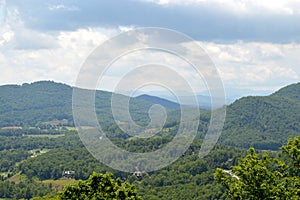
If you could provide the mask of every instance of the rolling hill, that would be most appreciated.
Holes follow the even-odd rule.
[[[258,149],[272,149],[276,150],[286,142],[287,138],[300,135],[300,82],[283,88],[276,92],[268,96],[253,96],[241,98],[227,107],[227,116],[224,129],[221,140],[222,142],[233,146],[246,147],[252,146]]]
[[[174,102],[158,97],[145,94],[141,95],[136,97],[136,98],[146,101],[153,104],[159,104],[169,109],[180,109],[180,104]]]
[[[47,122],[55,120],[67,120],[67,124],[71,126],[73,125],[72,109],[72,87],[65,84],[52,82],[53,81],[41,81],[29,84],[26,83],[22,85],[8,85],[0,86],[0,127],[15,126],[35,126],[41,122]],[[108,124],[112,123],[111,100],[112,93],[104,91],[96,91],[95,100],[96,111],[98,115],[99,121]],[[148,109],[154,104],[141,98],[130,98],[130,111],[132,115],[132,118],[138,122],[149,122]],[[171,108],[173,109],[176,104],[161,104],[167,109]]]
[[[0,198],[6,198],[16,199],[25,198],[24,194],[34,196],[56,194],[56,185],[62,188],[62,174],[67,170],[75,170],[75,179],[86,179],[93,171],[102,172],[112,171],[118,177],[134,182],[141,195],[146,199],[224,199],[225,190],[213,181],[213,174],[216,168],[229,168],[237,163],[238,159],[244,156],[248,147],[253,146],[258,149],[265,150],[276,150],[292,136],[299,135],[300,109],[299,99],[300,83],[287,86],[268,96],[253,96],[241,98],[228,106],[225,127],[219,142],[224,144],[217,144],[210,154],[203,159],[199,159],[198,152],[202,144],[201,140],[209,123],[209,111],[202,111],[199,134],[182,157],[173,163],[158,171],[144,174],[141,179],[130,173],[119,172],[100,163],[90,155],[73,128],[58,131],[59,135],[52,135],[51,131],[45,137],[38,132],[34,135],[26,134],[26,130],[32,132],[27,126],[34,126],[39,123],[54,120],[72,125],[72,112],[71,107],[72,87],[63,84],[46,81],[29,84],[0,86],[0,129],[2,125],[19,126],[25,126],[22,130],[0,130]],[[150,152],[163,146],[170,142],[172,134],[176,134],[178,110],[170,109],[177,105],[156,97],[148,97],[144,99],[132,98],[130,104],[133,117],[142,122],[148,119],[148,115],[144,112],[155,103],[159,103],[164,106],[168,106],[169,114],[173,119],[160,133],[151,138],[130,138],[123,135],[115,124],[108,126],[109,137],[114,144],[131,152]],[[110,100],[112,93],[97,90],[95,98],[99,121],[107,124],[111,123]],[[279,156],[280,152],[272,152],[272,155]],[[243,148],[234,148],[230,146],[241,147]]]
[[[300,134],[300,82],[283,88],[276,92],[268,96],[254,96],[244,97],[227,106],[227,116],[220,142],[228,145],[249,148],[247,147],[253,146],[258,149],[272,149],[276,150],[286,142],[287,138]],[[13,126],[36,126],[38,123],[64,119],[65,123],[69,126],[73,126],[72,109],[72,87],[64,84],[47,81],[42,81],[29,84],[0,86],[0,127]],[[145,123],[149,122],[148,109],[154,104],[159,104],[167,108],[171,114],[169,119],[173,122],[179,117],[178,107],[179,109],[179,104],[155,96],[143,95],[130,99],[130,109],[133,119],[139,123]],[[110,110],[111,103],[110,101],[112,93],[103,91],[96,91],[96,111],[100,122],[109,126],[113,124],[113,117]],[[208,124],[209,120],[208,113],[202,113],[202,124]],[[171,124],[176,125],[176,123],[168,123]]]

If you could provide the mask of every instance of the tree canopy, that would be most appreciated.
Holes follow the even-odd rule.
[[[81,180],[73,184],[66,186],[62,192],[58,195],[58,199],[65,200],[74,200],[78,199],[95,200],[102,200],[106,199],[119,200],[143,200],[140,196],[137,195],[137,192],[133,185],[126,181],[124,182],[119,178],[115,180],[113,179],[113,175],[110,173],[105,174],[101,174],[93,173],[87,180],[83,181]]]
[[[295,172],[299,171],[300,141],[300,137],[295,137],[294,139],[290,139],[287,145],[282,147],[283,154],[282,158],[271,158],[267,153],[263,153],[261,157],[255,152],[254,148],[250,148],[248,153],[245,158],[240,159],[237,166],[232,167],[232,170],[217,169],[215,175],[215,180],[224,185],[227,189],[227,197],[230,199],[269,200],[278,199],[299,199],[300,193],[300,177]],[[290,163],[294,164],[291,167]]]

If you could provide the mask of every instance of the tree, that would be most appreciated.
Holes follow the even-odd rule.
[[[262,199],[266,200],[281,199],[299,199],[300,191],[300,176],[295,176],[291,173],[290,166],[284,160],[276,158],[270,158],[266,152],[261,157],[255,152],[254,148],[250,148],[246,157],[239,160],[238,165],[233,167],[232,170],[217,169],[215,173],[215,180],[223,185],[227,188],[227,197],[230,199],[241,199],[258,200]],[[282,146],[282,152],[293,158],[296,164],[293,166],[299,166],[297,163],[300,153],[299,137],[290,140],[287,146]]]
[[[295,137],[294,139],[290,138],[287,145],[282,147],[282,151],[292,159],[294,166],[296,169],[300,169],[300,137]]]
[[[137,191],[135,190],[134,186],[127,182],[122,182],[119,178],[115,180],[113,179],[113,175],[110,173],[105,174],[101,174],[93,173],[88,180],[83,181],[79,181],[74,184],[66,186],[62,192],[58,195],[59,199],[65,200],[66,199],[70,200],[75,199],[103,200],[105,199],[122,200],[142,200],[142,198],[137,195]]]

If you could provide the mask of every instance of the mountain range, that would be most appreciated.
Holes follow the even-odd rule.
[[[283,88],[276,92],[268,96],[250,96],[239,99],[227,106],[227,116],[220,142],[234,146],[243,147],[248,147],[253,146],[259,149],[277,149],[286,142],[287,138],[300,134],[300,96],[300,82]],[[73,126],[72,109],[72,87],[65,84],[48,81],[35,82],[35,83],[19,85],[8,85],[0,86],[0,127],[19,126],[25,127],[36,126],[40,123],[56,120],[64,120],[65,125]],[[165,107],[167,111],[173,113],[171,118],[179,114],[180,105],[174,102],[158,97],[147,95],[142,95],[130,98],[130,109],[133,119],[140,123],[149,123],[148,109],[154,104],[159,104]],[[95,96],[96,108],[98,115],[99,121],[107,125],[111,124],[113,119],[110,110],[111,108],[110,101],[112,93],[104,91],[97,91]],[[201,119],[204,123],[209,124],[209,117],[205,119]]]

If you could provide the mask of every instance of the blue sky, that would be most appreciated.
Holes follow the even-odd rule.
[[[161,27],[173,29],[188,35],[197,41],[213,60],[227,89],[244,90],[249,89],[257,91],[272,91],[290,83],[300,82],[300,1],[294,0],[264,0],[260,1],[252,0],[150,0],[123,0],[119,1],[97,0],[51,0],[47,1],[25,0],[0,0],[0,66],[1,74],[0,84],[18,84],[40,80],[53,80],[73,85],[82,64],[87,57],[96,47],[109,38],[127,30],[138,27]],[[118,77],[110,76],[112,81]],[[128,64],[125,59],[122,64]],[[106,89],[112,89],[108,85]]]

